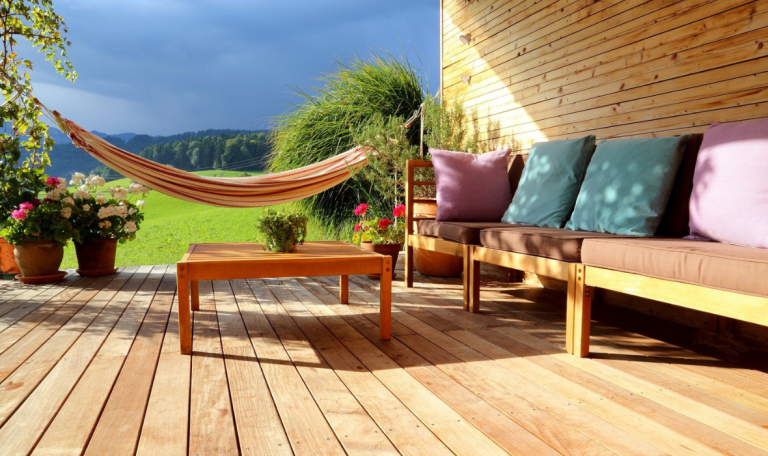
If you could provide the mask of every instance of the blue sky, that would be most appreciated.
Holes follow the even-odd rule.
[[[210,128],[260,129],[268,127],[272,116],[285,112],[296,99],[288,86],[309,87],[317,75],[334,70],[336,59],[344,61],[353,55],[368,57],[371,51],[407,52],[412,64],[422,70],[429,81],[430,91],[435,92],[439,84],[439,0],[129,0],[54,0],[55,9],[67,22],[71,46],[70,57],[80,77],[73,84],[56,75],[48,64],[38,59],[33,77],[35,92],[42,102],[88,129],[112,133],[131,132],[158,135]]]

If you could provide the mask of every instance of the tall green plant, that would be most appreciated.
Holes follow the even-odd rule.
[[[52,149],[53,141],[48,134],[48,127],[42,120],[42,109],[36,104],[33,94],[33,88],[29,72],[33,67],[32,61],[16,53],[19,40],[29,42],[32,48],[42,52],[58,73],[62,74],[67,80],[74,81],[77,75],[66,54],[70,43],[66,38],[67,28],[62,18],[55,13],[51,0],[1,0],[0,5],[0,37],[3,55],[0,64],[0,87],[5,101],[0,108],[0,117],[4,126],[10,124],[11,130],[0,133],[0,201],[0,229],[6,223],[11,213],[20,203],[31,201],[45,186],[44,167],[50,164],[47,151]],[[31,152],[29,157],[20,164],[23,148]]]
[[[377,116],[386,119],[393,117],[408,118],[426,99],[421,78],[406,58],[396,58],[390,55],[374,55],[368,60],[354,59],[349,63],[338,63],[337,71],[319,79],[320,85],[308,92],[296,89],[303,102],[292,111],[278,118],[272,140],[273,144],[269,169],[274,172],[298,168],[334,156],[355,146],[354,132]],[[301,202],[303,209],[320,221],[329,235],[337,235],[353,224],[349,209],[366,200],[373,206],[386,207],[384,196],[377,192],[363,174],[359,174],[343,184]],[[419,144],[419,128],[416,122],[405,135],[409,144]]]

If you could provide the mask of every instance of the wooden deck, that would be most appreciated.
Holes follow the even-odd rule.
[[[598,312],[591,360],[564,355],[564,295],[528,286],[485,282],[482,314],[468,314],[461,310],[461,291],[456,281],[418,279],[417,288],[406,291],[398,281],[393,290],[393,341],[381,342],[378,336],[377,284],[363,277],[350,278],[350,305],[338,304],[336,278],[303,278],[201,283],[201,310],[193,315],[194,355],[180,356],[173,266],[126,268],[116,276],[89,280],[70,275],[61,285],[30,287],[8,284],[0,293],[0,454],[145,455],[271,454],[548,455],[650,455],[765,454],[768,449],[768,374],[628,331],[642,329],[636,319],[623,329],[608,326]]]

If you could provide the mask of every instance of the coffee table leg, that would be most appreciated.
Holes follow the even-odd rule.
[[[348,293],[349,285],[349,275],[341,275],[339,281],[339,299],[341,304],[349,304],[349,291]]]
[[[391,257],[385,256],[383,260],[382,272],[380,278],[380,316],[379,320],[380,328],[380,338],[383,340],[391,340],[391,293],[392,271],[393,267],[391,261]]]
[[[191,281],[191,305],[192,311],[199,311],[199,281]]]
[[[192,348],[191,317],[189,294],[189,281],[180,274],[177,279],[177,289],[179,305],[178,315],[179,323],[180,350],[182,354],[192,354]]]

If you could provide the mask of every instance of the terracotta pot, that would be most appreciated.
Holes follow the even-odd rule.
[[[363,242],[361,245],[362,248],[384,255],[389,255],[392,259],[392,278],[396,278],[395,269],[402,245],[401,243],[393,244],[373,244],[369,242]],[[380,280],[380,274],[368,274],[367,276],[374,280]]]
[[[95,277],[109,275],[116,273],[115,260],[118,239],[113,238],[91,240],[81,243],[75,243],[75,249],[78,262],[78,268],[76,272],[81,276],[86,277]]]
[[[457,256],[431,251],[424,249],[414,248],[414,266],[417,271],[423,275],[427,276],[446,277],[456,277],[461,275],[463,271],[463,259]]]
[[[0,272],[4,274],[18,274],[20,271],[15,261],[13,251],[15,246],[8,244],[5,238],[0,238]]]
[[[63,247],[54,241],[35,241],[33,242],[25,242],[14,246],[14,258],[21,272],[21,276],[26,278],[54,276],[59,272],[59,268],[63,260]]]

